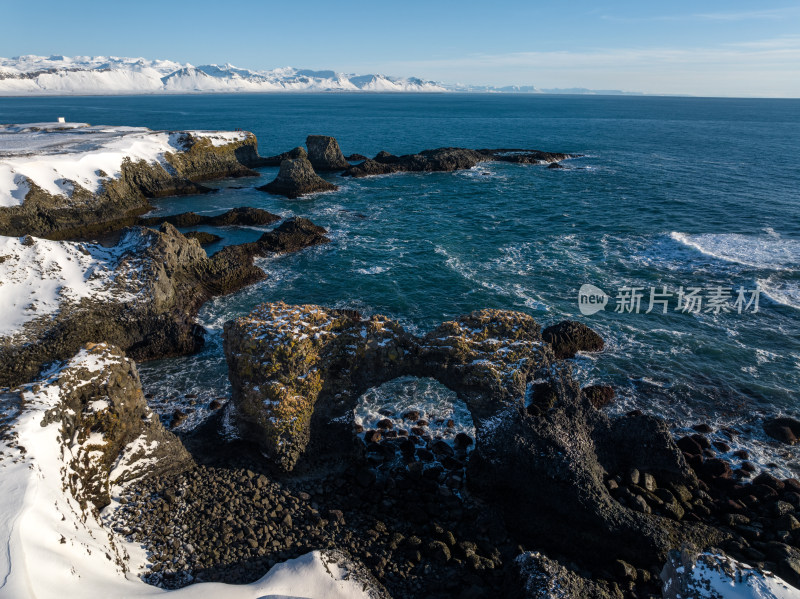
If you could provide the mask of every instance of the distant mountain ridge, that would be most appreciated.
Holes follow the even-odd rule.
[[[542,90],[532,86],[509,86],[503,87],[444,84],[415,77],[395,77],[379,74],[358,75],[341,73],[331,70],[312,70],[287,67],[259,71],[236,67],[230,64],[194,66],[173,61],[99,56],[94,57],[80,56],[75,57],[26,55],[10,58],[0,58],[0,96],[61,95],[114,95],[188,93],[303,92],[314,91],[423,92],[564,93],[591,93],[620,94],[625,92],[611,91],[596,92],[577,88],[569,90]]]

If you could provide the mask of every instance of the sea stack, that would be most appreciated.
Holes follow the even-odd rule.
[[[297,158],[281,161],[280,170],[275,180],[256,189],[277,195],[284,195],[290,199],[294,199],[307,194],[324,191],[332,191],[339,188],[335,185],[326,181],[317,175],[309,160],[302,156]]]
[[[309,160],[314,168],[319,171],[337,171],[344,170],[350,167],[342,152],[336,139],[329,136],[311,135],[306,138],[306,145],[308,149]]]

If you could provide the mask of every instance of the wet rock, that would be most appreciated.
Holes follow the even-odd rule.
[[[308,155],[304,147],[297,147],[289,151],[273,156],[262,158],[262,166],[270,166],[279,167],[284,160],[290,160],[298,158],[303,158],[307,159]]]
[[[347,162],[360,162],[365,160],[368,158],[365,156],[360,154],[354,153],[346,157]]]
[[[586,396],[591,404],[597,409],[600,409],[614,402],[615,392],[613,387],[605,385],[593,385],[582,388],[582,391]]]
[[[295,158],[297,159],[286,160],[281,163],[280,170],[275,180],[256,189],[276,195],[283,195],[290,199],[294,199],[308,194],[326,191],[332,191],[339,188],[335,185],[326,181],[317,175],[309,161],[304,158]]]
[[[348,176],[361,177],[403,172],[447,172],[472,168],[482,162],[499,161],[525,164],[542,164],[556,162],[575,156],[573,155],[543,152],[535,150],[491,149],[476,150],[449,147],[422,151],[417,154],[398,156],[382,151],[373,159],[367,159],[360,164],[354,165],[347,169],[344,174]]]
[[[145,226],[157,226],[165,222],[178,227],[190,227],[202,225],[211,226],[264,226],[280,221],[281,217],[259,208],[247,207],[237,207],[216,216],[201,215],[191,212],[165,216],[143,217],[138,220],[138,224]]]
[[[308,149],[308,159],[315,170],[322,171],[337,171],[347,169],[350,165],[343,155],[335,138],[327,136],[315,135],[309,135],[306,140],[306,145]]]
[[[190,231],[184,234],[187,239],[195,239],[202,245],[209,245],[216,242],[222,240],[222,237],[214,234],[202,231]]]
[[[556,359],[571,359],[580,351],[593,352],[603,351],[604,346],[603,339],[592,329],[582,323],[574,321],[564,321],[547,328],[542,332],[542,338],[552,346]]]
[[[558,162],[554,162],[548,165],[548,169],[564,169],[565,167]]]
[[[789,417],[777,417],[764,421],[763,428],[766,434],[782,443],[792,445],[796,444],[800,436],[800,420]]]

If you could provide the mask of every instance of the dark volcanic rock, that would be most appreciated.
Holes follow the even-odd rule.
[[[355,153],[346,157],[347,162],[361,162],[367,159],[367,157],[363,155]]]
[[[800,438],[800,420],[789,417],[775,417],[764,422],[763,427],[766,434],[779,441],[786,444],[793,445],[797,443]]]
[[[214,234],[202,231],[190,231],[184,234],[187,239],[195,239],[202,245],[208,245],[219,241],[223,238]]]
[[[311,193],[337,190],[337,186],[326,181],[317,175],[308,159],[300,158],[286,160],[281,163],[280,170],[275,180],[256,189],[276,195],[282,195],[292,199]]]
[[[402,172],[429,172],[442,171],[447,172],[472,168],[481,162],[498,161],[526,164],[540,164],[553,163],[578,156],[560,153],[551,153],[534,150],[475,150],[460,148],[440,148],[409,155],[395,156],[384,151],[380,152],[374,159],[367,159],[363,163],[352,166],[345,171],[345,176],[361,177]]]
[[[283,161],[299,158],[308,158],[308,155],[305,149],[301,147],[297,147],[289,151],[274,156],[262,158],[262,166],[280,166]]]
[[[613,387],[604,385],[593,385],[582,388],[582,393],[587,397],[589,401],[595,408],[600,409],[612,403],[615,396],[615,392]]]
[[[600,565],[619,557],[633,564],[652,564],[664,559],[668,550],[685,542],[716,542],[724,536],[715,530],[635,511],[614,499],[605,483],[606,473],[641,469],[665,485],[674,483],[696,488],[698,483],[662,420],[644,414],[612,420],[592,406],[571,378],[568,365],[558,366],[548,344],[543,344],[539,326],[529,315],[485,309],[441,325],[421,339],[408,334],[398,323],[377,315],[357,322],[338,312],[317,306],[293,306],[277,303],[262,305],[248,316],[226,324],[223,339],[241,432],[260,445],[273,464],[284,470],[309,471],[345,463],[354,457],[353,412],[358,398],[368,389],[400,376],[432,377],[456,392],[469,409],[476,424],[477,439],[467,465],[467,482],[472,492],[500,510],[509,528],[521,542],[537,544]],[[536,415],[527,415],[523,402],[529,382],[543,378],[552,387],[552,407]],[[423,481],[439,476],[439,471],[424,472]],[[434,453],[419,448],[417,454],[432,459]]]
[[[515,558],[512,568],[512,576],[516,579],[516,583],[522,590],[521,598],[528,599],[622,599],[623,595],[619,588],[610,586],[607,581],[597,581],[572,571],[555,561],[537,552],[525,552]]]
[[[572,321],[564,321],[546,328],[542,334],[543,339],[551,345],[557,359],[572,359],[579,351],[595,352],[604,350],[604,343],[603,338],[583,323]]]
[[[548,165],[548,169],[555,170],[562,169],[566,168],[558,162],[553,162]]]
[[[281,217],[259,208],[247,207],[237,207],[218,215],[211,216],[198,214],[191,212],[165,216],[145,217],[138,219],[138,224],[145,226],[157,226],[164,222],[169,223],[177,227],[189,227],[201,225],[214,226],[263,226],[279,221]]]
[[[308,157],[314,169],[320,171],[338,171],[347,169],[350,165],[343,155],[335,138],[327,136],[315,135],[309,135],[306,140],[306,145],[308,149]]]

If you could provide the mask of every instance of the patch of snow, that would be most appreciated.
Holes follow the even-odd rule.
[[[679,557],[673,555],[662,573],[664,598],[672,599],[800,599],[800,589],[791,586],[780,578],[770,573],[765,573],[724,555],[708,552],[699,554],[694,565],[673,567],[675,563],[683,563]]]
[[[148,585],[130,572],[137,568],[129,563],[144,558],[142,551],[128,551],[125,545],[130,545],[103,526],[95,513],[84,511],[66,489],[65,480],[71,475],[70,454],[60,443],[60,422],[54,422],[42,427],[46,412],[60,403],[62,390],[58,381],[60,373],[69,368],[83,368],[86,362],[85,356],[78,356],[63,367],[53,370],[50,377],[24,389],[25,406],[10,427],[10,435],[0,443],[0,596],[19,599],[96,599],[109,597],[144,598],[169,596],[178,599],[255,599],[259,598],[368,599],[373,596],[346,567],[318,550],[275,566],[259,581],[245,585],[203,583],[170,592]],[[123,564],[129,566],[126,574]]]

